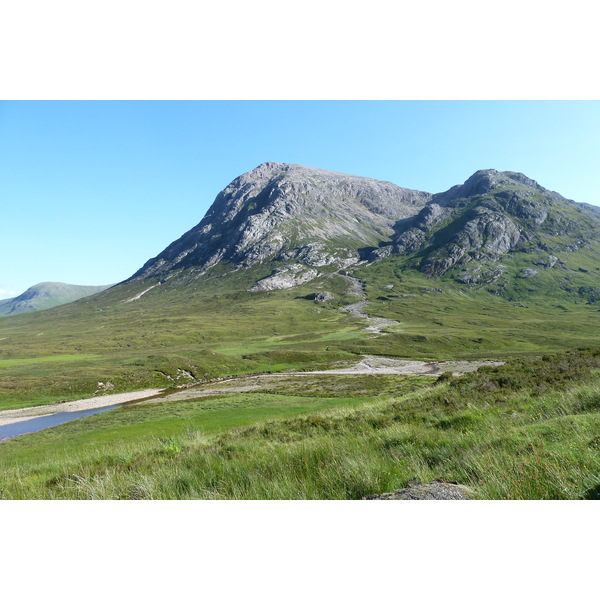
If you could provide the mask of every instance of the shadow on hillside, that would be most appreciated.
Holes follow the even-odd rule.
[[[585,500],[600,500],[600,484],[599,484],[594,487],[586,491],[582,497]]]

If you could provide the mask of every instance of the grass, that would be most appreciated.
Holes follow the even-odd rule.
[[[471,485],[480,498],[582,498],[600,494],[598,425],[599,367],[594,353],[564,351],[597,344],[599,307],[592,301],[595,249],[559,255],[569,268],[544,271],[532,279],[518,279],[503,296],[455,284],[452,275],[429,279],[398,257],[356,268],[354,275],[365,281],[369,315],[399,321],[385,337],[365,334],[364,323],[336,309],[355,300],[343,278],[332,274],[291,290],[250,294],[251,274],[239,272],[197,284],[181,280],[155,288],[134,302],[122,302],[148,286],[134,283],[46,311],[0,319],[0,409],[48,404],[92,396],[107,388],[114,393],[152,387],[169,387],[236,374],[326,369],[339,362],[355,361],[362,353],[423,360],[512,358],[507,366],[430,386],[431,379],[356,376],[282,379],[276,389],[244,394],[231,391],[207,399],[118,409],[0,444],[0,491],[5,498],[350,498],[397,489],[415,476],[426,482],[439,477]],[[514,255],[501,259],[514,274],[528,265],[522,256]],[[304,299],[308,294],[327,289],[336,296],[324,304]]]
[[[594,344],[599,308],[575,296],[536,295],[529,298],[526,309],[484,290],[467,291],[449,278],[431,279],[408,267],[404,258],[391,256],[388,260],[356,269],[356,275],[366,281],[367,313],[399,321],[389,335],[375,337],[364,332],[364,323],[336,309],[355,300],[343,278],[332,274],[291,290],[253,294],[232,290],[247,289],[254,278],[247,271],[205,281],[201,287],[184,280],[156,287],[134,302],[122,302],[148,286],[131,283],[73,303],[41,312],[0,319],[1,409],[50,403],[95,395],[106,383],[115,393],[151,387],[169,387],[182,383],[182,372],[188,372],[199,381],[228,375],[258,372],[323,369],[337,361],[351,360],[362,354],[425,359],[486,358],[536,354]],[[336,298],[323,304],[302,298],[321,289],[333,292]],[[576,270],[570,283],[577,289],[591,276]],[[581,256],[581,265],[592,259]]]
[[[40,363],[45,362],[56,362],[71,361],[84,360],[98,358],[100,355],[87,354],[89,355],[81,354],[76,355],[61,355],[35,358],[21,359],[8,359],[0,360],[0,368],[7,368],[19,365]]]
[[[125,303],[113,289],[94,299],[88,299],[44,312],[1,319],[0,363],[4,374],[0,382],[0,408],[7,409],[91,396],[99,390],[99,381],[109,385],[115,393],[150,387],[167,387],[180,384],[183,370],[199,380],[236,374],[322,366],[333,361],[351,358],[352,354],[331,346],[330,336],[348,338],[360,330],[360,324],[340,324],[346,317],[334,310],[318,312],[313,302],[298,300],[290,293],[283,300],[272,295],[230,294],[223,299],[215,288],[203,294],[175,289],[153,290],[136,302]],[[61,362],[59,355],[77,356],[77,361]]]
[[[297,384],[294,395],[286,393],[292,381],[284,381],[269,392],[245,394],[231,393],[205,400],[141,406],[106,413],[3,443],[0,448],[3,463],[0,486],[4,498],[111,498],[354,499],[403,487],[413,476],[427,482],[440,477],[470,486],[481,499],[570,499],[595,497],[600,485],[600,351],[581,350],[535,359],[515,359],[503,367],[490,368],[430,386],[417,378],[369,378],[363,375],[347,382],[347,389],[337,389],[338,382],[315,376]]]

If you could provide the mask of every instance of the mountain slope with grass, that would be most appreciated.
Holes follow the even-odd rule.
[[[546,190],[522,174],[481,170],[463,184],[441,194],[412,191],[384,182],[295,165],[267,163],[236,179],[220,194],[202,222],[172,244],[129,279],[102,292],[49,310],[0,319],[0,405],[13,408],[75,399],[102,393],[174,386],[213,378],[254,372],[321,369],[368,354],[410,359],[505,358],[595,345],[599,314],[598,212]]]
[[[100,292],[110,287],[110,285],[94,286],[87,286],[75,285],[58,282],[41,282],[29,288],[22,294],[14,298],[0,300],[0,316],[12,315],[37,311],[47,309],[74,301]]]

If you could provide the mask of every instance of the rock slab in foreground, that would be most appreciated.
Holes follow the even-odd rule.
[[[453,482],[449,482],[442,480],[437,480],[429,484],[423,484],[416,480],[407,483],[407,487],[387,493],[365,496],[364,500],[467,500],[474,499],[474,492],[470,488]]]

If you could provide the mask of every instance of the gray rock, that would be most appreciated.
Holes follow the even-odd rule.
[[[134,277],[165,277],[171,273],[184,271],[198,278],[221,263],[230,264],[229,270],[248,268],[267,260],[294,261],[316,268],[331,266],[343,268],[359,261],[359,248],[375,246],[391,237],[395,223],[415,215],[432,198],[429,193],[405,189],[388,182],[295,165],[275,163],[265,163],[237,178],[220,193],[202,221],[137,272]],[[287,287],[293,280],[287,277],[279,282]]]
[[[537,275],[539,272],[538,270],[530,268],[524,268],[518,275],[518,277],[523,278],[531,278]]]
[[[408,483],[406,488],[387,493],[366,496],[362,499],[369,500],[469,500],[475,497],[475,492],[466,486],[458,484],[455,482],[447,482],[443,480],[437,480],[429,484],[423,484],[415,479]]]
[[[327,291],[322,291],[324,292],[320,292],[309,295],[305,298],[313,300],[317,302],[325,302],[331,300],[332,300],[336,297],[333,294]]]
[[[419,249],[425,245],[429,237],[426,231],[416,228],[412,228],[399,235],[396,239],[394,247],[391,251],[395,254],[402,254],[414,251]]]
[[[552,268],[557,263],[559,259],[555,256],[551,255],[548,255],[548,256],[532,262],[537,266],[541,266],[545,268]]]
[[[270,291],[284,289],[288,289],[309,281],[318,276],[318,272],[313,269],[304,269],[298,265],[293,265],[285,269],[277,270],[269,276],[258,281],[252,287],[248,289],[249,292]]]
[[[384,246],[373,251],[370,257],[371,260],[378,260],[386,258],[392,254],[394,247],[390,246]]]
[[[485,285],[494,283],[505,273],[506,266],[502,264],[498,264],[496,268],[484,268],[484,266],[480,264],[476,264],[475,266],[467,268],[463,271],[455,278],[459,283]]]

